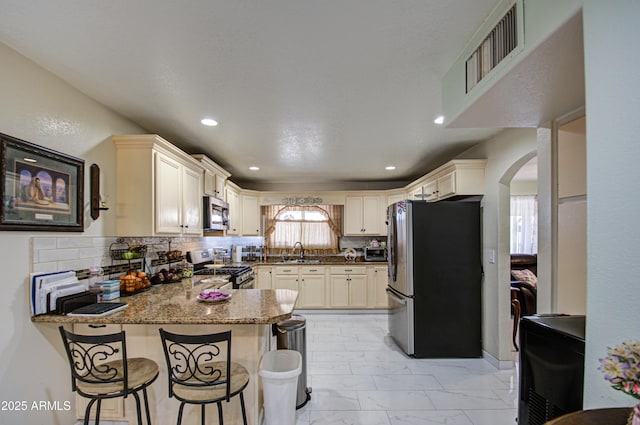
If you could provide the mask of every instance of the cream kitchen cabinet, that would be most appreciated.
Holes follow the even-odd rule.
[[[325,273],[325,267],[307,266],[299,266],[299,295],[297,307],[302,308],[322,308],[326,307],[326,296]]]
[[[247,236],[255,236],[260,235],[260,210],[258,198],[254,196],[245,195],[241,195],[242,209],[242,235]]]
[[[409,191],[409,194],[408,199],[413,200],[422,200],[423,198],[423,187],[421,186],[419,187]]]
[[[325,270],[324,266],[280,266],[274,267],[273,289],[288,289],[298,291],[298,298],[296,304],[296,308],[322,308],[326,307]]]
[[[366,266],[332,266],[330,272],[330,307],[337,308],[368,308],[367,283]]]
[[[194,154],[193,157],[200,162],[204,168],[203,179],[203,191],[204,195],[211,196],[222,199],[225,197],[225,186],[226,180],[231,174],[225,170],[220,166],[205,155],[203,154]]]
[[[368,305],[372,308],[387,308],[389,307],[386,289],[388,281],[387,266],[375,265],[377,266],[369,266],[367,270],[368,294]]]
[[[404,193],[398,193],[400,194],[395,194],[387,196],[387,201],[386,205],[388,208],[388,206],[397,202],[400,201],[407,199],[407,195]],[[386,208],[384,208],[385,219],[386,221]]]
[[[204,179],[203,183],[204,187],[204,195],[211,196],[222,199],[224,198],[224,189],[226,178],[224,175],[216,174],[208,170],[205,170],[204,175]]]
[[[225,189],[225,195],[226,201],[229,206],[229,226],[226,232],[227,235],[240,235],[242,231],[242,205],[240,197],[239,192],[229,185],[227,185]]]
[[[386,230],[381,212],[383,210],[382,205],[381,197],[377,196],[347,196],[345,202],[345,212],[344,235],[378,235],[385,234]]]
[[[225,189],[225,197],[229,207],[229,226],[226,232],[227,235],[236,235],[255,236],[260,235],[261,226],[259,200],[258,196],[243,194],[241,189],[232,183],[227,183]]]
[[[192,235],[202,235],[202,208],[201,171],[185,167],[169,156],[161,153],[156,153],[155,161],[156,181],[156,200],[155,217],[156,223],[155,234]]]
[[[273,289],[286,289],[298,291],[299,290],[298,279],[298,266],[278,266],[273,268]]]
[[[456,171],[452,171],[436,179],[425,184],[422,188],[424,199],[428,201],[436,201],[448,198],[456,194]]]
[[[484,193],[484,171],[486,160],[453,160],[440,167],[425,177],[422,183],[422,190],[424,199],[431,202],[446,199],[455,196],[480,195]]]
[[[257,289],[272,289],[272,279],[273,273],[271,267],[260,265],[257,270]]]
[[[156,135],[125,135],[113,137],[116,148],[116,169],[117,191],[116,214],[116,235],[121,236],[202,236],[202,187],[203,169],[197,160]]]
[[[100,413],[100,419],[108,423],[108,419],[124,419],[124,400],[121,396],[117,398],[105,399],[101,402]],[[100,325],[92,324],[73,324],[73,328],[72,332],[82,335],[89,335],[91,336],[117,333],[122,330],[122,326],[114,324],[104,324]],[[86,407],[90,400],[77,394],[76,397],[76,414],[78,418],[84,418]],[[92,408],[91,418],[95,418],[95,408]]]

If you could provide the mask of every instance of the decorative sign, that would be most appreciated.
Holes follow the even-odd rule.
[[[316,197],[290,197],[281,199],[284,205],[311,205],[322,204],[323,202],[322,198]]]

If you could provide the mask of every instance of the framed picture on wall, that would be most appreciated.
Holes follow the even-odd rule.
[[[83,231],[84,177],[84,160],[58,152],[0,133],[0,196],[2,200],[0,207],[0,230],[65,231]]]

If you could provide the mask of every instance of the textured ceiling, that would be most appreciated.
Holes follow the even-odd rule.
[[[493,0],[295,0],[196,0],[184,1],[162,0],[0,0],[0,40],[92,97],[147,129],[160,135],[190,153],[205,153],[232,173],[232,179],[247,185],[287,183],[376,182],[405,181],[423,174],[496,132],[496,128],[443,128],[432,123],[441,110],[441,78],[497,2]],[[203,127],[199,121],[207,115],[221,122],[217,127]],[[261,168],[256,173],[247,170],[252,164]],[[384,171],[386,165],[396,165],[396,171]]]

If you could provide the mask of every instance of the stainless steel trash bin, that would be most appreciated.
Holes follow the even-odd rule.
[[[302,369],[301,373],[298,377],[298,382],[296,400],[296,410],[302,407],[311,399],[311,388],[307,386],[307,370],[306,347],[306,318],[300,315],[293,315],[290,319],[276,323],[274,327],[277,340],[277,349],[286,349],[298,351],[302,357]]]

